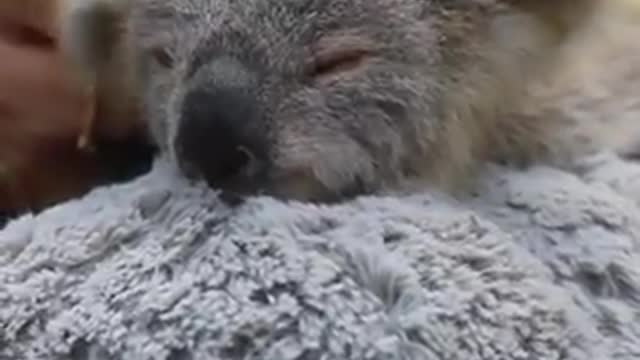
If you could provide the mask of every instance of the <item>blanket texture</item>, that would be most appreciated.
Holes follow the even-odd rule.
[[[477,196],[460,200],[434,193],[397,197],[363,197],[341,205],[319,206],[257,198],[232,208],[223,204],[215,191],[184,182],[169,165],[159,160],[151,172],[127,184],[98,189],[83,198],[57,206],[37,216],[25,216],[9,223],[0,234],[0,359],[127,359],[135,360],[248,359],[263,360],[386,359],[426,360],[523,359],[640,359],[640,165],[605,153],[585,160],[575,174],[542,166],[521,172],[495,167],[482,176]]]

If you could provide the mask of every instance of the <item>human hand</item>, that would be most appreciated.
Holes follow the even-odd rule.
[[[78,138],[87,134],[88,128],[95,120],[93,112],[95,97],[81,88],[74,79],[72,71],[57,47],[58,21],[57,17],[60,0],[0,0],[0,212],[41,208],[46,205],[83,193],[95,185],[105,166],[95,154],[77,148]],[[107,125],[99,129],[110,129]]]

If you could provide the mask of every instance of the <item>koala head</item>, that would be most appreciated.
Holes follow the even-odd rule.
[[[557,40],[551,24],[535,6],[511,5],[519,1],[467,0],[190,0],[164,2],[173,6],[163,14],[151,5],[143,17],[166,17],[173,26],[163,47],[149,48],[158,70],[151,74],[149,96],[154,116],[166,124],[167,132],[162,134],[170,153],[187,176],[204,179],[212,187],[241,195],[264,194],[282,198],[310,201],[331,201],[390,188],[414,178],[448,182],[457,169],[466,167],[479,150],[474,139],[482,139],[491,128],[491,116],[483,116],[503,106]]]

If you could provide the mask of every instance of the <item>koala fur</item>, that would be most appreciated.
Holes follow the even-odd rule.
[[[640,35],[640,0],[616,0],[607,2],[590,21],[571,37],[557,54],[556,66],[543,77],[530,85],[526,99],[519,107],[515,116],[533,121],[553,121],[555,132],[547,133],[546,142],[554,144],[550,158],[557,164],[566,164],[579,155],[605,148],[626,156],[637,157],[640,153],[640,97],[640,47],[637,40]]]
[[[602,0],[277,0],[70,0],[62,19],[69,31],[63,33],[71,56],[89,74],[118,81],[124,76],[122,91],[106,91],[116,99],[138,95],[154,138],[189,177],[205,179],[211,187],[242,195],[261,194],[306,201],[333,201],[361,194],[405,190],[432,185],[453,192],[464,188],[480,165],[492,160],[524,166],[535,161],[564,159],[560,151],[574,152],[562,137],[566,123],[544,115],[546,110],[519,111],[533,103],[530,99],[546,100],[532,86],[556,69],[568,41],[591,21]],[[113,24],[124,24],[117,36],[88,39],[86,34],[108,33]],[[112,20],[88,22],[87,18]]]

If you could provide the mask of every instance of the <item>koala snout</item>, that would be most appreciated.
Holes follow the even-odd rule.
[[[247,89],[236,87],[221,87],[201,85],[188,92],[185,96],[182,106],[181,114],[174,143],[174,147],[178,164],[187,177],[202,178],[212,187],[234,187],[234,184],[251,181],[258,176],[266,163],[264,159],[266,151],[264,132],[260,131],[261,114],[255,97]]]

